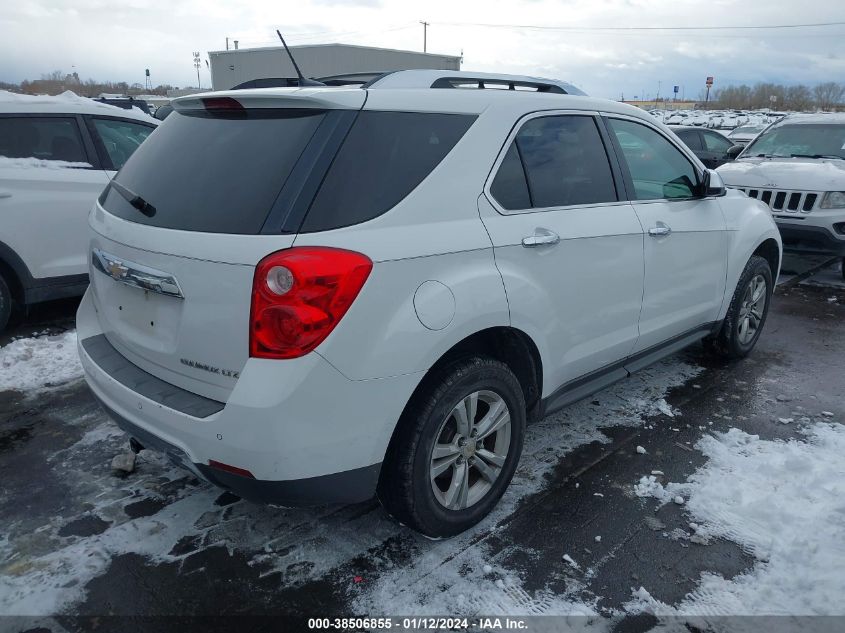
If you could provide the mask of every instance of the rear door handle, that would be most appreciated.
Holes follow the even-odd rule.
[[[649,235],[655,237],[666,236],[670,235],[672,231],[669,226],[662,222],[657,222],[655,227],[650,228],[648,231]]]
[[[0,192],[0,199],[9,198],[13,197],[11,192],[1,191]]]
[[[560,242],[560,236],[554,232],[547,229],[537,227],[533,235],[522,238],[522,244],[524,247],[531,248],[544,245],[554,245]]]

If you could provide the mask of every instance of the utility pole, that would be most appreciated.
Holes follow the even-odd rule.
[[[229,37],[226,37],[226,49],[228,52],[229,48]]]
[[[195,69],[196,67],[198,82],[198,89],[201,89],[200,74],[201,61],[200,60],[200,52],[194,52],[193,55]]]
[[[420,24],[422,24],[424,28],[423,27],[424,35],[424,43],[423,50],[424,48],[424,53],[427,52],[427,27],[429,23],[425,21],[420,21]]]

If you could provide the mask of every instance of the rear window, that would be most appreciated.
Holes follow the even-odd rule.
[[[396,205],[420,184],[452,149],[476,119],[475,115],[368,111],[360,113],[333,162],[320,188],[301,228],[301,232],[317,232],[357,224],[377,217]]]
[[[278,195],[297,160],[325,116],[324,110],[261,110],[253,109],[241,115],[213,116],[203,111],[175,112],[139,146],[116,176],[115,181],[153,207],[156,211],[149,217],[135,208],[113,187],[108,187],[101,198],[104,209],[117,216],[138,223],[171,229],[217,233],[250,234],[259,233]]]

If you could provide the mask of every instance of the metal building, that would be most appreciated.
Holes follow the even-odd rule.
[[[343,44],[312,45],[292,46],[291,50],[304,75],[308,77],[322,77],[360,72],[381,72],[412,69],[460,70],[461,57]],[[213,90],[224,90],[250,80],[271,77],[296,77],[295,71],[282,46],[246,49],[210,51],[209,56]]]

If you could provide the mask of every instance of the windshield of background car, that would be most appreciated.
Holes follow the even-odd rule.
[[[743,126],[736,128],[731,132],[730,136],[752,134],[756,134],[763,130],[765,126]]]
[[[788,124],[772,128],[760,136],[747,147],[742,157],[754,157],[762,154],[767,156],[782,157],[789,157],[793,155],[818,156],[833,156],[845,159],[845,124]]]

